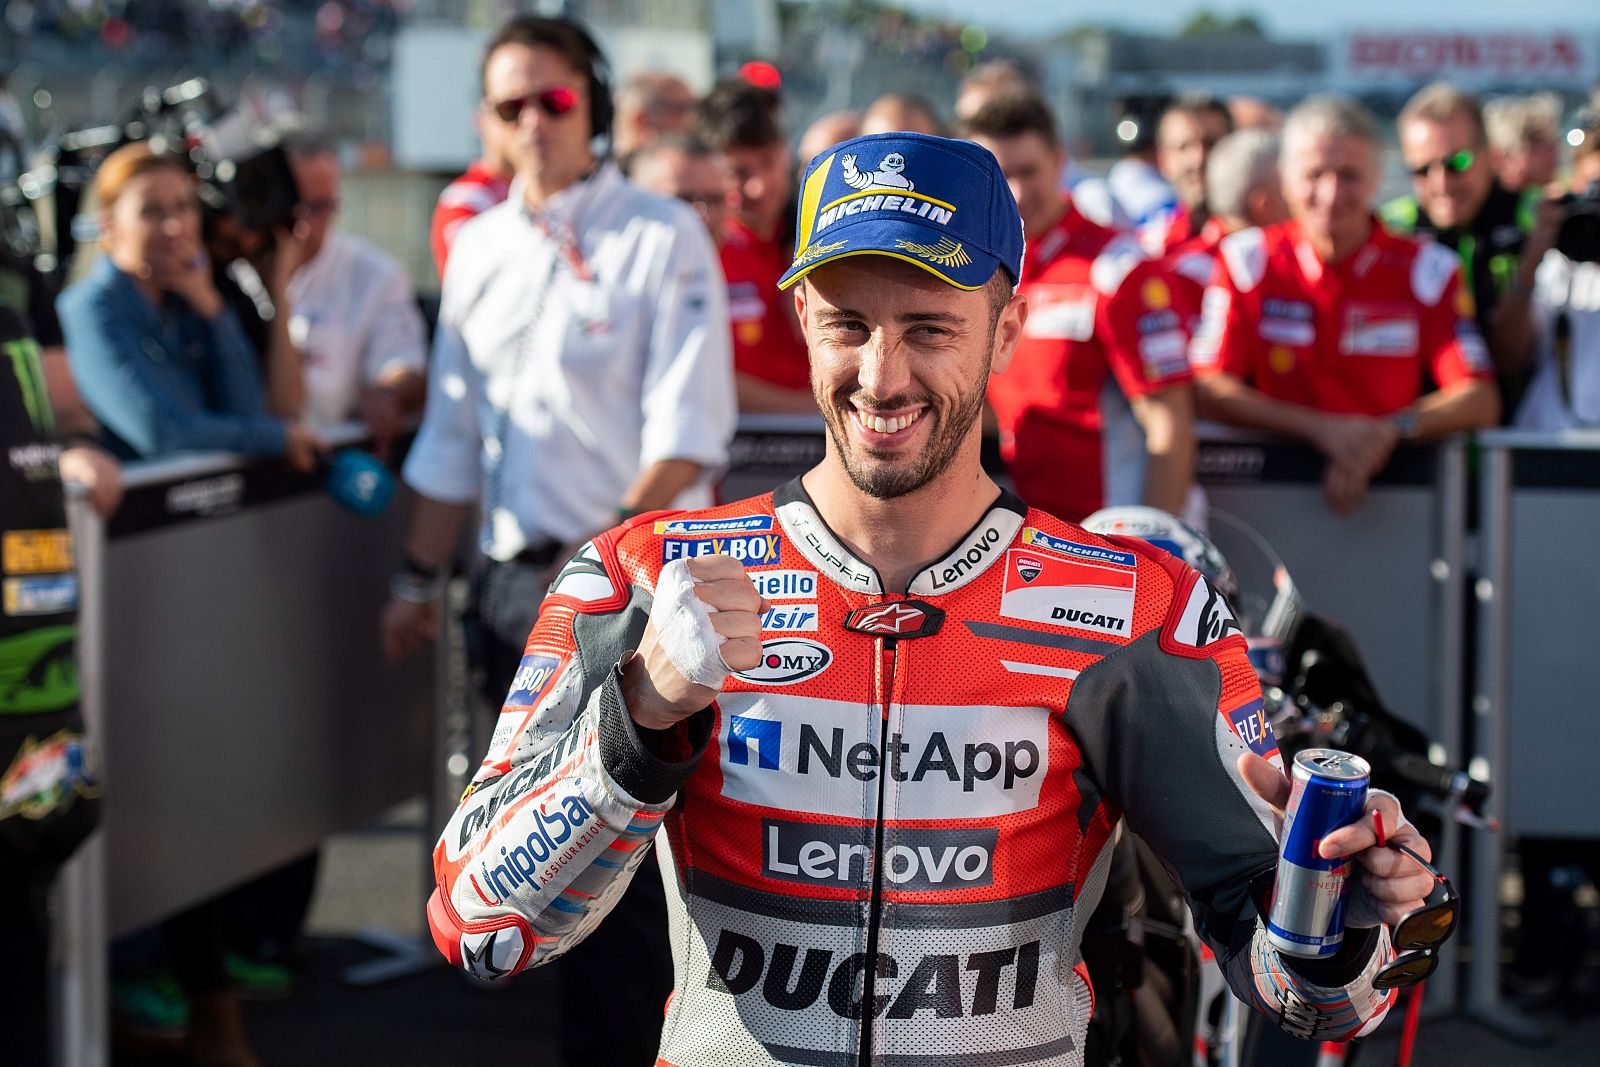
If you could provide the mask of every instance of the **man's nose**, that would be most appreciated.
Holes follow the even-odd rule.
[[[862,389],[876,400],[888,400],[906,391],[910,384],[910,366],[902,347],[885,338],[881,330],[874,332],[871,338],[860,350],[857,378]]]

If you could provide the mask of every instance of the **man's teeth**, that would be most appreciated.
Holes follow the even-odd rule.
[[[921,416],[921,409],[909,414],[888,419],[858,411],[856,413],[859,424],[865,428],[880,433],[888,434],[897,432],[910,426]]]

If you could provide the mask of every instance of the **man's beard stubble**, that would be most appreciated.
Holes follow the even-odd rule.
[[[860,462],[851,445],[851,438],[846,421],[852,419],[849,402],[857,390],[841,389],[829,398],[814,388],[814,394],[843,467],[857,489],[874,499],[887,500],[910,494],[924,487],[948,470],[955,460],[973,425],[981,417],[985,394],[981,388],[962,395],[956,408],[947,411],[937,407],[932,396],[901,395],[881,401],[874,397],[871,405],[857,405],[862,411],[892,410],[922,403],[927,405],[920,420],[936,419],[927,446],[916,455],[891,466],[868,466]],[[994,347],[991,339],[979,381],[987,382]],[[868,457],[883,458],[889,454],[866,451]]]

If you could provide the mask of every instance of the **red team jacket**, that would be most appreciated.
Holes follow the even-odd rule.
[[[1371,238],[1362,248],[1337,265],[1324,265],[1293,222],[1236,232],[1221,241],[1212,283],[1205,293],[1201,322],[1190,352],[1196,374],[1229,372],[1270,397],[1326,412],[1383,416],[1407,407],[1432,384],[1442,387],[1467,379],[1492,377],[1491,365],[1476,323],[1470,291],[1460,284],[1458,256],[1443,245],[1391,235],[1374,220]]]
[[[1107,840],[1122,814],[1172,868],[1236,992],[1304,1033],[1335,1037],[1376,1026],[1392,997],[1361,986],[1316,987],[1287,973],[1263,935],[1258,909],[1277,858],[1271,815],[1237,776],[1235,758],[1248,748],[1278,759],[1242,638],[1223,600],[1194,570],[1144,542],[1095,536],[1002,494],[975,528],[910,582],[908,597],[884,594],[877,574],[833,536],[796,480],[769,494],[700,513],[639,517],[586,545],[552,583],[484,763],[433,853],[439,887],[427,907],[435,942],[453,962],[482,978],[497,978],[556,957],[600,922],[654,844],[667,891],[676,977],[657,1063],[675,1067],[876,1062],[931,1066],[963,1062],[1080,1064],[1093,998],[1079,951],[1080,927],[1102,894],[1112,853]],[[715,552],[738,558],[772,608],[763,619],[763,661],[730,677],[715,703],[673,730],[642,737],[620,700],[618,660],[643,634],[655,578],[666,561]],[[1392,955],[1381,931],[1357,938],[1351,973],[1367,976]]]
[[[1124,398],[1143,396],[1191,379],[1186,354],[1189,337],[1183,306],[1175,305],[1172,282],[1160,265],[1147,258],[1135,238],[1093,223],[1069,204],[1066,216],[1036,242],[1029,242],[1020,289],[1030,305],[1023,335],[1007,371],[991,379],[987,395],[999,425],[1002,454],[1020,495],[1051,513],[1078,521],[1106,504],[1106,424],[1117,417],[1131,418]]]

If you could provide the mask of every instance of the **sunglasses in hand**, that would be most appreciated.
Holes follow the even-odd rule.
[[[558,118],[571,112],[578,102],[578,96],[575,90],[565,86],[556,86],[541,91],[490,103],[486,101],[488,108],[504,123],[513,124],[519,121],[522,113],[527,107],[534,106],[551,118]]]
[[[1439,964],[1439,949],[1454,932],[1459,916],[1460,900],[1448,878],[1409,847],[1390,841],[1379,845],[1402,852],[1423,868],[1433,879],[1433,887],[1421,906],[1406,914],[1390,928],[1391,942],[1400,954],[1378,972],[1372,982],[1377,989],[1388,989],[1411,985],[1430,976]]]

